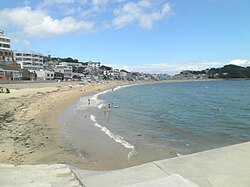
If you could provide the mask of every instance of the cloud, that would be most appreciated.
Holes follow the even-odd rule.
[[[103,5],[108,3],[110,1],[108,0],[92,0],[92,3],[95,5]]]
[[[99,31],[116,28],[123,28],[133,23],[137,24],[144,29],[152,29],[155,22],[165,18],[171,13],[171,6],[164,0],[141,0],[137,1],[127,0],[54,0],[44,0],[40,2],[35,2],[28,0],[24,1],[26,6],[11,8],[0,9],[0,28],[7,30],[14,36],[25,37],[23,39],[27,40],[34,37],[41,38],[47,38],[70,33],[86,33]]]
[[[121,65],[109,65],[111,66],[120,69],[124,69],[130,71],[136,72],[153,73],[166,73],[170,75],[174,75],[184,70],[191,70],[195,71],[202,70],[209,68],[223,67],[224,65],[228,64],[228,63],[212,61],[203,60],[201,61],[193,61],[178,63],[159,63],[151,64],[131,65],[125,65],[127,66]],[[232,64],[242,66],[250,66],[250,61],[248,60],[239,59],[235,59],[230,61],[229,64]]]
[[[79,21],[72,17],[67,17],[60,19],[54,19],[43,10],[39,9],[32,10],[31,7],[25,6],[27,7],[23,7],[17,8],[0,10],[0,26],[4,27],[8,27],[10,26],[14,27],[22,32],[26,36],[33,36],[42,38],[49,37],[60,34],[64,34],[72,32],[91,32],[94,26],[94,24],[90,22],[84,21]]]
[[[136,72],[153,73],[166,73],[170,75],[178,74],[180,72],[184,70],[194,70],[192,71],[202,70],[213,67],[221,67],[225,64],[220,62],[219,62],[199,61],[201,62],[192,62],[172,63],[158,63],[152,64],[132,65],[125,65],[127,66],[121,65],[111,65],[111,66],[119,69],[123,69],[124,67],[129,70],[132,71]]]
[[[235,60],[231,60],[229,64],[231,64],[241,66],[250,66],[250,60],[238,59],[233,59]]]
[[[41,6],[48,6],[56,4],[71,4],[75,2],[75,0],[44,0],[41,4]]]
[[[154,10],[153,5],[150,0],[141,0],[136,3],[134,2],[129,2],[125,3],[122,7],[114,9],[114,13],[115,17],[112,22],[114,27],[117,28],[122,28],[130,24],[135,22],[139,23],[140,27],[144,28],[145,29],[150,29],[152,28],[155,21],[158,21],[163,18],[167,16],[168,16],[171,11],[171,7],[168,3],[164,3],[161,7],[156,7],[161,9],[159,10]]]

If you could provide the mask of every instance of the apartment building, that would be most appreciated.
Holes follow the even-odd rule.
[[[0,30],[0,63],[8,65],[8,63],[15,61],[13,59],[13,52],[11,50],[11,39],[8,37],[6,37],[3,30]]]
[[[14,51],[14,60],[19,64],[20,64],[22,69],[28,69],[30,71],[34,71],[38,70],[43,69],[43,55],[39,53],[33,52],[26,52]]]
[[[60,63],[60,64],[55,66],[54,71],[58,73],[63,73],[64,75],[64,79],[68,79],[72,78],[72,74],[73,70],[72,66],[69,66],[64,63]]]

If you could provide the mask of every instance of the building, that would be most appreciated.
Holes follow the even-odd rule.
[[[88,61],[87,64],[87,66],[91,67],[95,69],[99,69],[100,68],[100,64],[102,63],[98,62]]]
[[[120,70],[119,76],[121,80],[127,80],[129,76],[129,72],[125,70],[121,69],[123,70]]]
[[[73,70],[72,66],[68,66],[64,64],[58,64],[60,65],[56,65],[54,69],[54,71],[59,73],[63,73],[64,77],[64,79],[71,79],[72,77]]]
[[[63,65],[70,66],[78,68],[78,67],[86,67],[86,65],[84,66],[82,63],[78,62],[61,62],[58,64]]]
[[[50,70],[39,69],[41,70],[37,71],[39,70],[35,71],[35,72],[37,76],[37,79],[44,80],[53,80],[54,78],[54,72]]]
[[[21,74],[20,70],[16,69],[17,68],[12,68],[12,67],[1,64],[0,65],[0,80],[19,80],[21,76]]]
[[[113,69],[115,70],[110,70],[110,76],[111,74],[110,79],[113,80],[118,80],[120,77],[120,73],[119,69]]]
[[[8,64],[13,62],[14,61],[13,56],[13,52],[11,50],[11,40],[10,38],[5,36],[4,31],[0,30],[0,63],[3,64],[8,65]]]
[[[30,71],[36,71],[42,69],[43,69],[43,55],[39,53],[31,52],[22,52],[14,51],[14,59],[17,63],[21,65],[21,69],[26,69]]]
[[[43,67],[46,68],[53,68],[60,63],[57,61],[46,61],[43,63]]]

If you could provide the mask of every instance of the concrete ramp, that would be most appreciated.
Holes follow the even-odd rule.
[[[197,187],[197,185],[192,182],[185,179],[178,174],[174,174],[170,175],[166,172],[153,163],[150,163],[142,165],[124,169],[111,171],[101,172],[96,172],[92,171],[80,170],[72,167],[72,169],[76,175],[81,181],[84,186],[89,187],[119,187],[123,186],[130,187],[148,187],[155,186],[159,187],[163,186],[172,187]]]
[[[135,187],[158,186],[165,186],[169,187],[182,186],[190,186],[219,187],[224,186],[250,187],[250,142],[239,144],[202,152],[179,157],[157,161],[142,165],[124,169],[112,171],[96,172],[83,170],[72,168],[74,172],[81,181],[84,186],[90,187],[103,186],[101,187],[110,186],[114,187],[123,186]]]

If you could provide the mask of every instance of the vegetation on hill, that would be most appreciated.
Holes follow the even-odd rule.
[[[216,75],[220,78],[250,78],[250,66],[248,67],[243,67],[235,65],[225,65],[224,67],[220,68],[213,68],[209,69],[208,73],[209,77],[210,78],[214,78],[215,74]]]
[[[208,78],[225,78],[223,79],[232,78],[250,78],[250,66],[246,67],[243,67],[235,65],[225,65],[224,67],[220,68],[212,68],[200,71],[191,71],[192,74],[196,75],[203,74],[207,74],[208,76]]]

